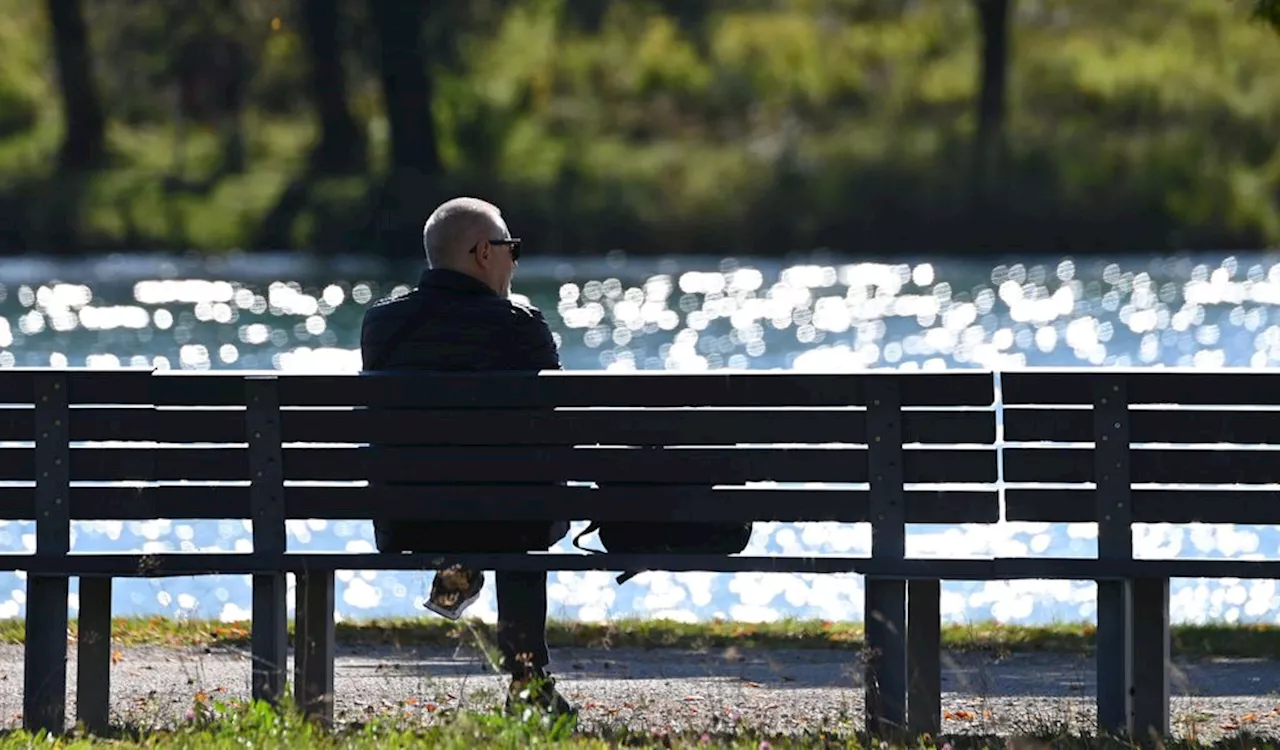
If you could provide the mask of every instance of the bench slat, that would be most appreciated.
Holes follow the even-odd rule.
[[[1134,443],[1201,443],[1280,444],[1280,412],[1169,409],[1165,410],[1134,410],[1130,411],[1131,439]],[[1077,409],[1032,409],[1014,408],[1003,411],[1004,440],[1011,441],[1093,442],[1092,411]]]
[[[245,442],[245,413],[243,409],[233,410],[156,410],[147,405],[126,407],[72,408],[69,423],[72,441],[209,442]],[[0,409],[0,440],[31,441],[34,433],[33,409]]]
[[[1244,368],[1214,370],[1171,368],[1037,368],[1032,370],[1017,370],[1002,372],[1000,376],[1002,400],[1004,404],[1093,404],[1093,383],[1101,379],[1121,377],[1125,380],[1129,404],[1235,405],[1280,406],[1280,373]]]
[[[493,466],[501,466],[502,482],[555,482],[563,480],[668,484],[736,484],[754,481],[859,483],[867,480],[866,451],[862,449],[826,449],[714,448],[710,449],[510,448],[432,448],[384,447],[376,450],[328,448],[286,450],[285,457],[286,478],[297,480],[340,481],[374,478],[387,482],[449,483],[495,481]],[[907,483],[990,482],[996,479],[996,454],[994,449],[914,449],[906,451],[905,470]]]
[[[376,515],[427,521],[527,520],[548,518],[552,514],[577,520],[683,520],[778,521],[783,522],[822,521],[857,523],[869,520],[867,490],[748,488],[712,488],[701,486],[623,487],[618,488],[475,486],[442,486],[428,491],[415,488],[391,487],[373,491],[361,486],[315,486],[285,487],[285,517],[292,519],[368,520]],[[128,487],[72,487],[70,513],[74,520],[238,519],[249,518],[249,488],[245,486],[207,487],[190,486]],[[999,520],[998,495],[994,490],[942,491],[908,490],[906,510],[908,523],[991,523]],[[30,520],[34,518],[34,489],[30,487],[0,487],[0,520]]]
[[[205,448],[175,447],[73,447],[70,451],[70,467],[71,481],[126,481],[177,480],[205,481],[220,480],[249,480],[248,453],[244,448],[209,447]],[[34,481],[34,450],[27,448],[0,448],[0,481]]]
[[[832,406],[861,405],[863,375],[890,376],[901,379],[904,406],[987,406],[995,400],[991,373],[978,370],[955,370],[944,372],[906,372],[835,374],[774,372],[692,373],[611,373],[576,371],[550,371],[539,373],[399,373],[311,375],[266,372],[279,379],[282,406],[389,406],[427,408],[496,408],[531,408],[557,406]],[[242,403],[242,389],[237,380],[250,372],[202,373],[168,371],[156,374],[151,387],[154,403],[170,405],[234,405]]]
[[[366,442],[383,444],[458,445],[732,445],[736,443],[866,443],[865,411],[860,409],[770,410],[649,409],[609,410],[547,412],[543,410],[480,411],[384,410],[325,411],[293,410],[281,412],[286,441],[343,442]],[[903,416],[906,443],[993,443],[995,436],[995,411],[906,412]]]
[[[824,443],[837,442],[866,443],[865,411],[860,409],[774,409],[763,410],[647,409],[574,411],[520,410],[411,410],[407,409],[285,410],[281,414],[285,442],[372,442],[388,444],[514,445],[645,444]],[[242,409],[118,408],[74,408],[70,424],[72,441],[240,442],[245,440],[245,413]],[[992,443],[995,437],[995,411],[916,411],[903,413],[904,440],[908,443]],[[0,409],[0,441],[31,441],[34,433],[33,409]]]
[[[388,404],[463,408],[482,401],[492,407],[495,396],[510,408],[556,405],[612,406],[827,406],[861,404],[861,374],[826,374],[781,372],[683,373],[613,373],[570,371],[550,371],[536,375],[519,373],[312,375],[249,371],[196,372],[137,369],[92,370],[81,368],[65,368],[70,378],[70,401],[74,404],[102,404],[235,405],[243,403],[242,377],[267,374],[281,379],[282,405],[342,406]],[[902,379],[903,404],[923,406],[984,406],[993,403],[992,373],[976,370],[954,370],[945,372],[881,372]],[[6,368],[0,372],[0,403],[30,403],[35,374],[57,368]],[[485,381],[490,378],[503,380],[501,387]],[[430,379],[433,387],[422,387],[423,378]]]
[[[1171,490],[1138,489],[1132,491],[1133,516],[1135,522],[1184,524],[1201,523],[1280,524],[1280,493],[1269,491],[1251,491],[1206,489],[1198,490],[1185,489]],[[1092,489],[1051,488],[1039,489],[1011,489],[1005,490],[1005,512],[1007,521],[1062,523],[1088,523],[1097,521]]]
[[[1269,450],[1135,449],[1130,452],[1132,483],[1199,484],[1264,484],[1280,482],[1280,452]],[[1004,480],[1010,482],[1038,482],[1061,483],[1091,482],[1094,478],[1094,456],[1092,448],[1004,448]]]
[[[379,375],[354,378],[338,376],[288,376],[280,383],[283,405],[346,405],[354,403],[371,406],[386,404],[465,408],[474,402],[512,407],[565,406],[828,406],[861,405],[864,380],[857,374],[828,374],[773,372],[736,372],[731,375],[682,373],[640,373],[614,374],[554,371],[537,375],[489,375],[502,385],[471,375],[435,374],[424,376]],[[986,406],[995,400],[990,373],[953,371],[946,373],[893,373],[900,379],[904,406]]]
[[[922,558],[901,560],[827,556],[615,555],[549,554],[482,555],[297,553],[267,558],[249,553],[187,553],[127,554],[85,554],[42,559],[30,554],[0,555],[0,570],[23,570],[54,574],[153,577],[249,573],[264,571],[391,570],[419,571],[457,562],[482,570],[552,570],[559,571],[656,569],[674,572],[693,571],[805,573],[858,573],[889,578],[960,580],[1054,579],[1059,580],[1122,580],[1131,578],[1192,577],[1259,579],[1280,579],[1280,560],[1196,559],[1154,559],[1103,561],[1085,558]]]
[[[557,482],[562,480],[675,484],[737,484],[756,481],[861,483],[867,480],[865,449],[765,448],[656,449],[541,447],[387,447],[377,449],[333,447],[289,448],[284,451],[285,477],[292,480],[359,481],[376,477],[385,482],[458,483],[494,481],[494,465],[501,465],[500,478],[505,483]],[[71,481],[246,481],[250,475],[247,449],[225,447],[78,447],[71,449]],[[918,449],[905,452],[908,483],[978,483],[996,480],[996,455],[993,449]],[[0,481],[34,481],[34,450],[29,448],[0,448]]]
[[[148,369],[27,368],[0,368],[0,404],[31,404],[36,375],[43,373],[66,372],[68,379],[68,398],[70,404],[150,404],[150,386],[153,371]]]

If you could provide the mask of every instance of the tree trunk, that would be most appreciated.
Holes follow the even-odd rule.
[[[395,171],[414,173],[422,178],[437,175],[441,168],[435,126],[432,114],[432,86],[427,71],[422,39],[426,0],[371,0],[371,14],[379,40],[379,68],[391,138],[392,167]]]
[[[65,131],[59,159],[59,168],[64,171],[85,171],[100,166],[105,158],[105,118],[92,71],[92,64],[87,31],[80,0],[48,0],[47,5],[51,26],[58,78],[63,97]]]
[[[312,167],[323,171],[358,172],[365,167],[367,154],[364,136],[348,108],[339,36],[337,0],[301,0],[302,24],[310,58],[310,84],[313,103],[317,110],[321,126],[321,138],[311,154]]]
[[[980,88],[978,100],[978,121],[975,146],[976,185],[980,196],[986,196],[998,160],[1003,152],[1005,123],[1007,110],[1007,92],[1010,46],[1009,31],[1012,0],[975,0],[982,42],[981,49]]]

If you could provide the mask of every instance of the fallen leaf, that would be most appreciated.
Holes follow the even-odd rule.
[[[1241,723],[1254,723],[1258,721],[1258,717],[1252,712],[1241,717],[1240,720]]]
[[[429,713],[434,713],[438,708],[438,704],[431,702],[424,704],[425,710]]]
[[[1235,731],[1239,729],[1239,725],[1234,723],[1228,722],[1220,725],[1220,729],[1227,731]]]
[[[111,664],[117,664],[123,660],[123,653],[119,650],[114,650],[111,655]]]
[[[702,697],[697,695],[688,695],[690,696],[685,696],[683,700],[687,702],[692,701],[698,701],[702,700]]]

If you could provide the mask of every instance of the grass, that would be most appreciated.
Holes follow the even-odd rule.
[[[601,748],[721,748],[739,750],[787,750],[803,748],[849,749],[938,748],[949,750],[964,748],[1132,748],[1138,745],[1123,738],[1055,735],[1041,732],[1023,737],[963,736],[922,737],[888,742],[851,730],[851,721],[840,727],[805,731],[785,736],[770,736],[753,731],[707,732],[640,731],[617,727],[582,731],[569,719],[553,723],[536,717],[510,718],[495,712],[474,712],[420,720],[412,710],[401,716],[384,715],[330,730],[308,721],[288,704],[276,708],[261,702],[214,701],[198,696],[185,722],[167,729],[120,728],[105,736],[92,736],[78,730],[61,738],[18,731],[0,734],[0,750],[42,746],[54,748],[237,748],[241,747],[362,749],[415,747],[452,748],[513,748],[546,747],[582,750]],[[1158,746],[1165,748],[1278,748],[1275,740],[1241,734],[1212,743],[1192,740],[1167,740]]]
[[[1123,738],[1072,736],[1051,722],[1031,727],[1025,737],[944,736],[889,743],[861,734],[861,716],[847,716],[786,736],[769,736],[740,726],[710,733],[629,729],[624,725],[595,724],[586,726],[507,717],[496,712],[458,711],[410,699],[329,729],[309,722],[294,709],[288,697],[277,707],[199,692],[193,695],[191,708],[176,726],[145,722],[122,725],[101,738],[78,731],[56,738],[19,731],[0,732],[0,750],[41,746],[64,748],[119,747],[229,748],[234,747],[312,748],[489,747],[621,748],[698,747],[768,750],[788,748],[944,748],[1135,747]],[[813,620],[791,620],[758,624],[625,619],[603,624],[552,621],[548,639],[557,647],[801,648],[858,650],[863,645],[861,625]],[[1059,623],[1037,626],[980,623],[944,626],[942,640],[949,649],[1002,653],[1040,651],[1086,653],[1092,649],[1096,629],[1089,623]],[[249,643],[249,623],[183,620],[155,617],[114,619],[113,639],[116,646],[241,646]],[[490,627],[477,621],[450,623],[437,619],[400,619],[339,623],[338,642],[349,645],[456,645],[458,641],[490,636]],[[1280,625],[1181,625],[1173,627],[1173,651],[1184,656],[1272,657],[1280,652]],[[1162,744],[1168,748],[1280,748],[1276,741],[1239,733],[1214,743],[1173,739]],[[0,620],[0,642],[19,645],[25,638],[21,619]]]
[[[548,642],[552,647],[713,649],[729,647],[860,650],[863,644],[862,624],[794,619],[768,623],[738,623],[723,621],[692,623],[645,619],[620,619],[601,624],[554,620],[548,623]],[[946,624],[942,631],[942,645],[954,651],[1091,653],[1097,628],[1089,623],[1058,623],[1043,625],[1022,625],[982,622],[970,624]],[[438,618],[396,618],[337,623],[336,636],[341,645],[454,646],[479,634],[491,638],[491,626],[478,621],[452,623]],[[137,618],[114,618],[112,640],[118,646],[156,645],[171,646],[241,646],[249,644],[250,623],[174,619],[162,617]],[[1172,653],[1187,657],[1238,657],[1273,658],[1280,653],[1280,625],[1181,624],[1171,627]],[[23,619],[0,620],[0,643],[22,644],[26,636]],[[70,622],[70,631],[76,633],[76,621]]]

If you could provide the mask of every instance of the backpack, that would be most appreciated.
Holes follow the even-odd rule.
[[[749,543],[753,527],[751,522],[593,522],[573,538],[573,546],[588,552],[600,552],[581,546],[580,539],[594,531],[599,531],[599,540],[607,552],[618,554],[650,554],[673,553],[696,554],[736,554],[742,552]],[[644,571],[627,571],[618,576],[616,582],[621,584]]]

